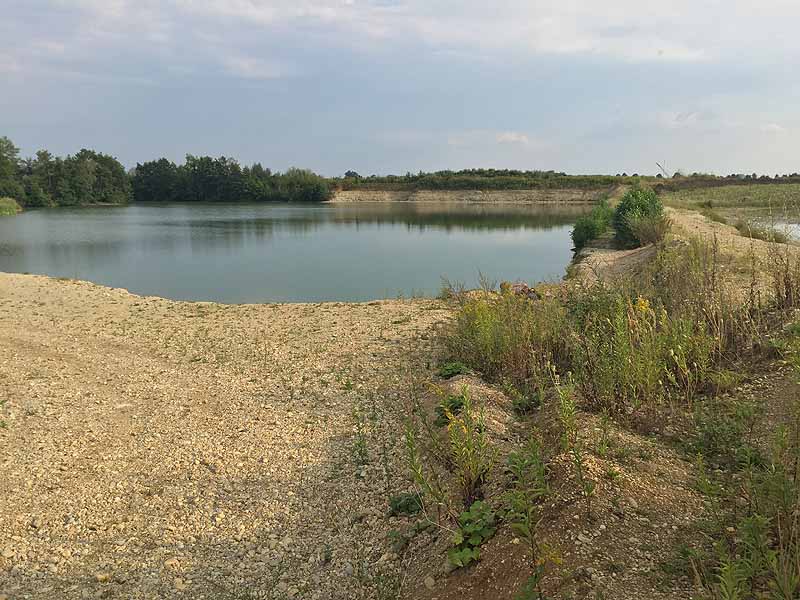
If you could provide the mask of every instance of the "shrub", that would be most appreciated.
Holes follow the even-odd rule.
[[[663,214],[655,215],[642,215],[635,213],[628,216],[628,226],[631,232],[640,245],[644,245],[660,243],[664,238],[668,232],[671,226],[671,220]]]
[[[663,215],[663,205],[654,191],[650,189],[638,188],[629,191],[624,195],[616,209],[613,218],[613,225],[615,232],[615,240],[624,247],[636,247],[640,242],[631,228],[631,223],[635,223],[637,219],[648,217],[657,217]]]
[[[0,216],[10,216],[16,214],[22,210],[18,203],[12,198],[4,197],[0,197]]]
[[[601,236],[610,226],[613,214],[613,210],[610,208],[606,199],[602,199],[598,205],[593,208],[591,212],[578,218],[571,235],[575,250],[579,250],[585,246],[588,242]]]

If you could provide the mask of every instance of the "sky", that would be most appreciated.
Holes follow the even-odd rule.
[[[576,173],[657,173],[656,161],[671,171],[778,173],[800,171],[800,69],[799,2],[795,0],[554,0],[0,0],[0,135],[8,135],[27,156],[42,148],[64,156],[85,147],[115,155],[127,166],[164,156],[179,163],[186,154],[234,157],[247,164],[257,161],[277,171],[296,165],[331,176],[353,169],[364,175],[482,167],[555,170]]]

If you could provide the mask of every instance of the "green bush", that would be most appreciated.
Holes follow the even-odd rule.
[[[585,246],[588,242],[597,238],[604,234],[610,226],[614,211],[610,208],[606,199],[603,199],[589,214],[580,216],[575,224],[574,228],[571,235],[575,250],[579,250]]]
[[[663,205],[654,191],[650,189],[638,188],[628,191],[622,198],[615,211],[613,218],[613,225],[615,232],[615,239],[622,246],[628,248],[637,247],[641,243],[631,225],[642,219],[660,217],[663,213]]]
[[[0,197],[0,216],[9,216],[14,215],[18,213],[22,210],[18,203],[12,198],[4,197]]]

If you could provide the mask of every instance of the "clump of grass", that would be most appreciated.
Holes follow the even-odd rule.
[[[774,227],[758,224],[751,221],[746,221],[740,219],[734,225],[741,235],[751,238],[770,242],[781,243],[786,243],[790,240],[787,233],[779,230]]]
[[[705,208],[700,211],[705,217],[712,221],[723,224],[728,224],[728,219],[722,215],[722,214],[710,207],[709,208]]]
[[[607,199],[603,198],[589,213],[578,218],[571,234],[575,250],[579,250],[584,247],[587,243],[603,235],[610,227],[614,211],[609,205]]]
[[[22,207],[13,198],[7,197],[0,197],[0,216],[11,216],[16,214],[22,211]]]

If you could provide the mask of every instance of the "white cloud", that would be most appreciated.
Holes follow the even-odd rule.
[[[254,57],[244,56],[228,56],[223,59],[223,63],[228,72],[233,75],[248,79],[275,79],[285,76],[288,72],[287,67],[276,61],[267,60]]]
[[[760,132],[773,135],[780,135],[786,133],[787,130],[782,126],[776,123],[769,123],[763,124],[760,128]]]
[[[526,146],[530,144],[530,140],[527,135],[519,132],[511,131],[498,133],[496,136],[496,142],[499,144],[520,144]]]

